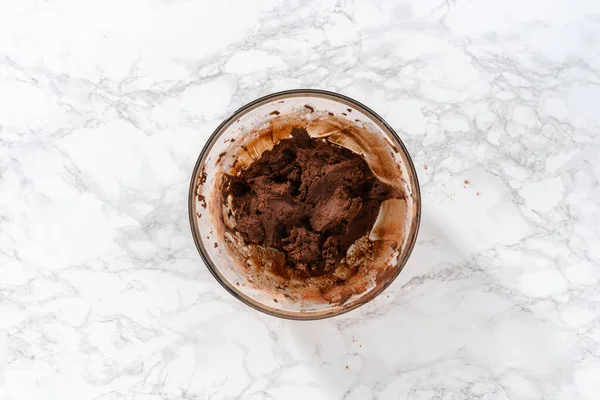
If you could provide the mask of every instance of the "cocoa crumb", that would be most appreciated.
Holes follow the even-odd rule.
[[[335,114],[331,112],[328,112],[328,113],[329,116],[333,116]]]
[[[347,109],[348,112],[352,112],[352,109],[348,108]]]
[[[268,114],[271,115],[278,115],[281,113],[277,110],[275,110],[270,113]]]
[[[311,106],[307,104],[305,104],[304,107],[310,110],[311,113],[314,112],[314,108]]]
[[[278,300],[277,299],[273,299],[274,302],[277,303],[278,303]]]
[[[221,161],[222,157],[224,157],[226,154],[226,152],[221,152],[223,153],[220,153],[218,157],[216,162],[219,163]]]
[[[216,241],[214,244],[214,248],[218,248],[218,244]]]
[[[341,114],[345,116],[347,116],[347,113],[342,112]]]
[[[464,183],[465,185],[470,183],[470,181],[468,180],[464,180]]]

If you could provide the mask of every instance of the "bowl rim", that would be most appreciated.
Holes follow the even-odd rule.
[[[338,93],[320,89],[292,89],[272,93],[256,99],[240,107],[220,123],[206,141],[199,155],[191,175],[188,198],[188,212],[191,232],[197,249],[207,268],[220,285],[235,298],[246,305],[260,312],[279,318],[293,320],[319,320],[333,317],[347,313],[371,301],[382,293],[398,276],[408,261],[416,243],[421,221],[421,193],[417,172],[411,157],[405,145],[394,129],[377,113],[357,100]],[[307,314],[300,312],[279,310],[275,308],[264,306],[260,303],[249,300],[246,295],[221,277],[210,256],[206,253],[198,232],[195,227],[196,218],[193,207],[194,203],[196,178],[203,160],[223,129],[237,119],[243,113],[279,97],[296,97],[303,95],[328,97],[348,103],[362,110],[370,117],[382,125],[395,140],[406,157],[409,174],[414,180],[415,184],[413,196],[416,204],[414,230],[409,238],[404,257],[398,261],[395,273],[386,283],[371,291],[366,301],[358,301],[350,306],[322,313]]]

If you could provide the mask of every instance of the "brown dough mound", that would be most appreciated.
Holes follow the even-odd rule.
[[[383,183],[373,174],[363,157],[347,149],[321,139],[312,139],[303,128],[292,128],[292,138],[282,140],[271,151],[266,151],[238,177],[228,177],[223,188],[225,196],[230,192],[233,196],[233,210],[236,217],[236,229],[247,242],[278,249],[285,254],[288,266],[303,271],[311,277],[334,272],[351,244],[370,231],[377,217],[381,203],[390,198],[402,198],[402,193]]]

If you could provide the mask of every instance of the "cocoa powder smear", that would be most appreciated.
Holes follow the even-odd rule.
[[[376,219],[382,202],[388,199],[403,199],[403,193],[382,182],[375,176],[362,156],[325,140],[311,138],[304,128],[292,128],[292,138],[282,140],[271,149],[265,152],[238,176],[227,176],[222,187],[222,194],[225,199],[230,193],[233,197],[232,210],[235,216],[235,228],[246,242],[277,249],[285,255],[287,268],[295,269],[296,275],[311,277],[329,274],[335,271],[351,245],[371,230]]]

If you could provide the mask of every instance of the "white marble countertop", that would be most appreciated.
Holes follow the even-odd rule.
[[[596,0],[510,0],[316,1],[69,0],[51,1],[3,1],[0,15],[0,400],[353,399],[597,400],[600,396],[600,136],[600,3]],[[381,114],[399,132],[417,164],[423,197],[423,219],[416,249],[401,276],[374,302],[336,319],[312,322],[284,321],[250,310],[223,290],[203,265],[191,238],[186,207],[189,176],[205,140],[224,117],[246,102],[275,91],[302,87],[329,89],[356,98]]]

